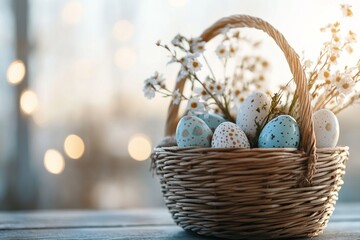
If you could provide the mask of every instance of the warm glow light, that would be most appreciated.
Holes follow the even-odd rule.
[[[118,66],[120,68],[125,70],[130,68],[135,65],[137,57],[136,53],[132,48],[124,47],[119,49],[118,49],[115,54],[114,61],[117,67]]]
[[[23,112],[27,114],[31,114],[32,113],[37,109],[38,105],[38,100],[37,96],[34,92],[30,90],[26,90],[21,94],[20,101],[20,106]]]
[[[148,159],[151,153],[151,143],[148,137],[144,135],[134,135],[130,140],[128,146],[128,150],[129,154],[134,160],[141,161]]]
[[[53,174],[59,174],[62,172],[63,172],[65,165],[64,159],[60,152],[54,149],[50,149],[46,151],[44,158],[44,165],[47,171],[48,171]]]
[[[182,7],[186,5],[188,1],[186,0],[169,0],[170,5],[174,7]]]
[[[79,136],[75,135],[69,135],[65,140],[64,145],[64,149],[66,153],[70,158],[75,159],[79,159],[83,154],[85,149],[85,145],[83,141]]]
[[[126,41],[130,40],[133,35],[134,31],[134,29],[133,24],[126,20],[119,20],[114,26],[112,32],[113,37],[118,40],[123,42]]]
[[[63,9],[62,14],[62,18],[63,22],[67,24],[74,25],[79,23],[82,17],[83,11],[83,7],[81,3],[77,1],[72,1],[68,3],[67,3]]]
[[[8,68],[7,73],[7,78],[8,82],[15,85],[20,83],[24,78],[26,73],[26,69],[24,64],[21,60],[17,60],[13,62],[12,62]]]

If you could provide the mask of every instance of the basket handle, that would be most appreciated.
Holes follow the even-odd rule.
[[[283,35],[269,23],[259,18],[246,15],[234,15],[220,19],[202,33],[200,37],[203,41],[207,42],[219,34],[224,27],[237,28],[247,27],[261,30],[267,33],[273,39],[283,52],[287,61],[295,81],[297,87],[296,90],[300,105],[300,118],[299,123],[301,135],[301,145],[309,158],[307,168],[307,173],[304,177],[305,182],[302,185],[310,183],[315,172],[315,164],[317,159],[316,154],[316,145],[313,122],[312,111],[306,77],[298,56],[291,46],[288,43]],[[175,105],[170,102],[165,130],[165,134],[168,136],[174,135],[178,119],[179,105]],[[184,87],[185,78],[176,83],[175,88],[182,92]]]

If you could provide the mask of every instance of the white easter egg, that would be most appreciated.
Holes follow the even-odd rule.
[[[316,140],[316,147],[319,148],[331,148],[336,147],[339,137],[339,125],[338,120],[334,113],[331,111],[327,109],[320,109],[313,114],[314,128]]]
[[[257,129],[257,123],[261,124],[266,117],[269,111],[271,102],[269,98],[266,93],[260,91],[256,91],[248,96],[245,100],[239,107],[236,120],[237,124],[245,133],[251,142],[256,135]]]
[[[214,148],[250,148],[250,144],[244,132],[235,124],[231,122],[223,122],[216,128],[214,133],[213,136],[211,146]]]

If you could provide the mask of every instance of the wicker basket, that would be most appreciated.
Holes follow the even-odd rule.
[[[311,237],[320,234],[325,228],[334,209],[340,188],[343,183],[342,178],[345,173],[345,163],[348,158],[348,147],[343,147],[316,149],[311,108],[306,78],[298,57],[280,32],[264,20],[254,17],[243,15],[234,15],[220,20],[204,31],[200,38],[205,41],[209,41],[218,34],[223,27],[248,27],[262,30],[272,37],[283,52],[286,58],[297,85],[297,93],[299,97],[301,118],[299,123],[302,139],[300,149],[267,149],[263,148],[243,149],[189,148],[169,147],[163,145],[155,148],[152,157],[152,166],[159,177],[165,202],[175,222],[184,229],[203,235],[237,239],[259,239],[301,237],[306,236]],[[178,113],[178,105],[170,104],[166,128],[166,136],[173,136],[179,118]],[[177,83],[176,87],[183,91],[185,79]]]

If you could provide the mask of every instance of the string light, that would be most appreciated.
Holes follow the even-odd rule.
[[[38,105],[38,99],[36,94],[31,90],[26,90],[21,94],[20,101],[20,107],[22,111],[26,114],[31,114],[37,109]]]
[[[81,20],[83,13],[83,6],[80,2],[76,1],[70,1],[72,2],[68,2],[64,7],[62,13],[62,21],[66,24],[73,25],[78,24]]]
[[[24,63],[20,60],[16,60],[9,65],[7,72],[7,79],[9,83],[15,85],[20,83],[24,78],[26,73],[26,69]]]
[[[64,148],[65,152],[70,158],[75,159],[80,159],[83,154],[85,149],[85,145],[83,141],[79,136],[73,134],[66,137],[64,144]]]
[[[62,173],[65,167],[65,164],[64,159],[61,153],[58,151],[54,149],[50,149],[46,151],[44,158],[44,165],[47,171],[53,174],[58,174]]]
[[[121,20],[116,23],[115,24],[112,31],[112,34],[115,39],[124,42],[130,40],[134,33],[134,27],[132,23],[127,20]]]
[[[135,160],[139,161],[143,161],[149,158],[151,151],[152,148],[151,143],[148,137],[148,136],[140,134],[136,134],[138,135],[134,135],[130,140],[128,146],[128,151],[130,156]]]

